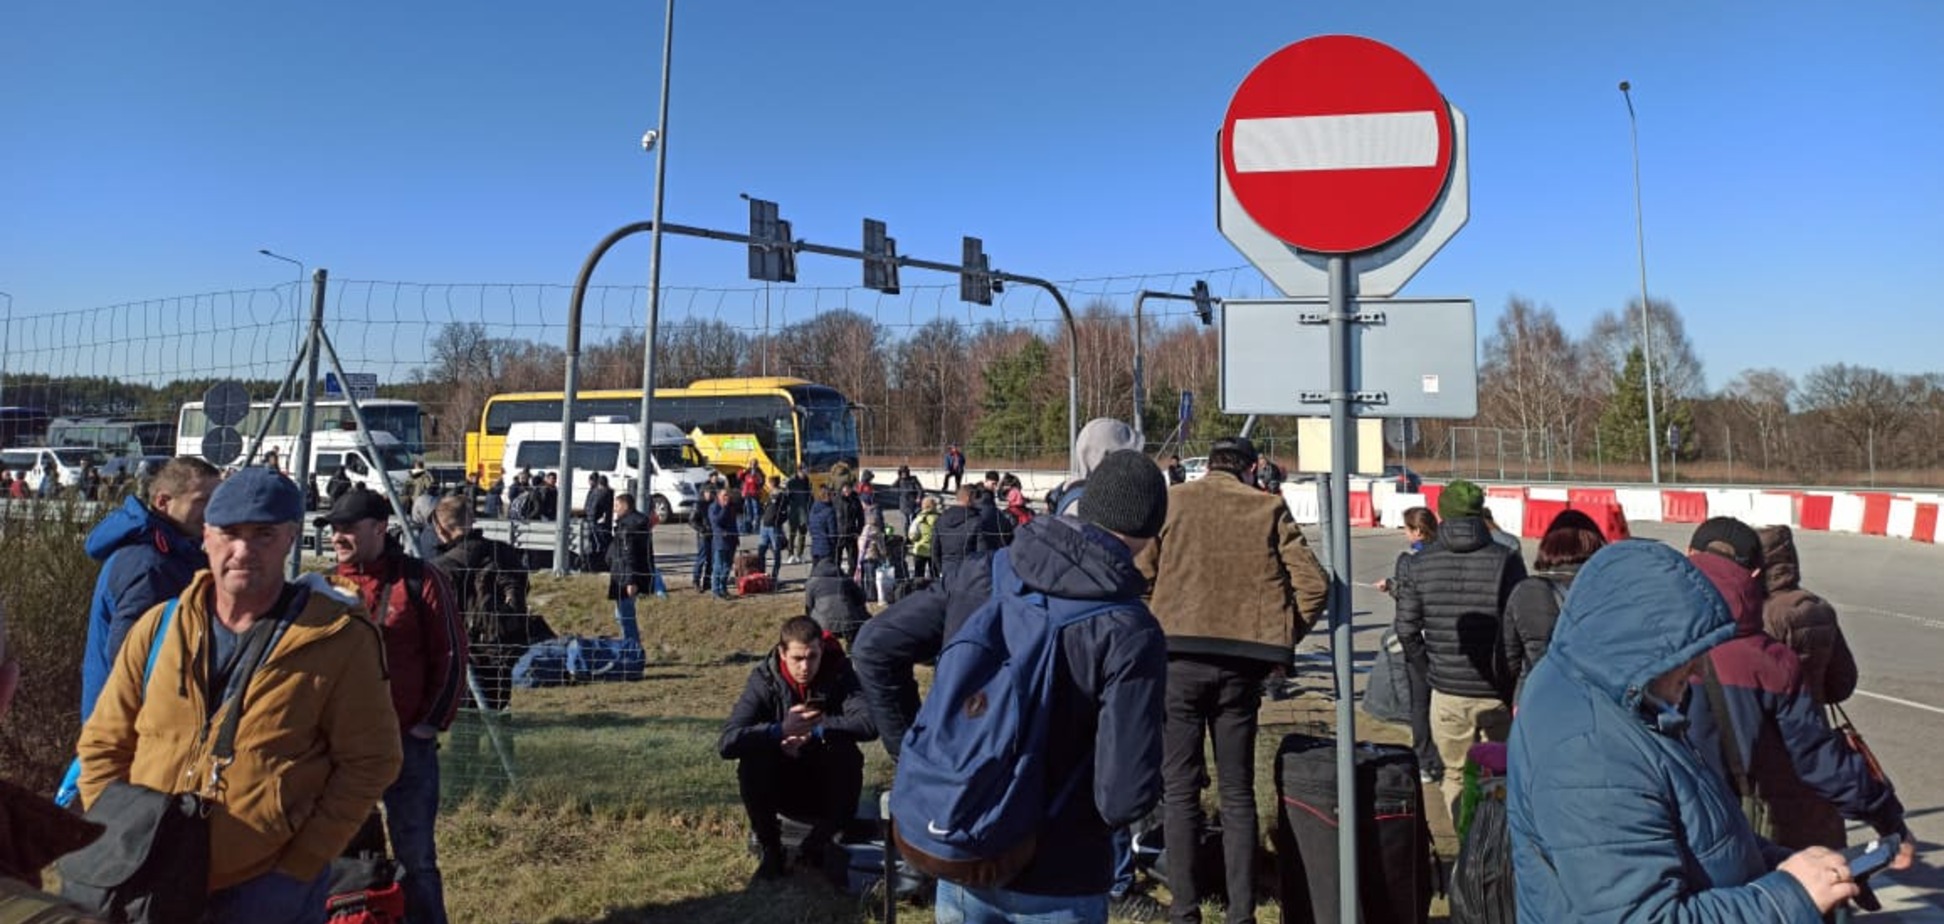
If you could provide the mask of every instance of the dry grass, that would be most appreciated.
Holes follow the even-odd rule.
[[[806,872],[775,885],[748,887],[754,868],[731,766],[713,752],[718,729],[755,659],[770,648],[777,625],[801,606],[798,594],[729,602],[678,590],[668,600],[643,603],[640,618],[652,665],[642,683],[517,692],[514,705],[519,784],[505,786],[483,749],[471,759],[447,750],[447,808],[440,821],[440,844],[453,920],[571,924],[671,921],[725,924],[862,920],[859,904]],[[534,600],[561,632],[612,633],[611,610],[599,579],[536,577]],[[1273,754],[1283,733],[1327,727],[1330,705],[1316,695],[1265,705],[1258,763],[1265,837],[1273,822]],[[879,747],[867,747],[866,791],[889,782],[890,766]],[[1404,730],[1365,719],[1359,733],[1367,740],[1398,740]],[[905,906],[899,920],[921,924],[932,920],[928,908]],[[1273,901],[1257,911],[1264,924],[1282,920]]]

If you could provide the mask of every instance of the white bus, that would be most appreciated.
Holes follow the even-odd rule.
[[[371,431],[391,433],[409,456],[421,457],[425,454],[424,415],[418,402],[398,399],[373,398],[360,400],[359,406]],[[176,441],[176,454],[201,456],[202,438],[212,428],[201,401],[185,403],[180,410]],[[355,421],[348,401],[341,399],[318,399],[312,431],[355,430]],[[266,445],[277,445],[280,437],[296,437],[301,431],[301,404],[290,400],[279,408],[266,437]],[[254,437],[270,410],[271,401],[254,402],[245,418],[236,428],[246,441]]]

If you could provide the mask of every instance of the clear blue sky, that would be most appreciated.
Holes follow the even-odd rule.
[[[1858,362],[1909,372],[1941,370],[1943,263],[1944,5],[1930,0],[1733,3],[1160,2],[818,3],[688,0],[678,9],[667,215],[674,222],[740,229],[743,191],[780,201],[800,237],[855,247],[860,217],[887,219],[905,254],[955,261],[961,233],[982,235],[997,267],[1056,279],[1201,271],[1244,263],[1213,226],[1213,136],[1234,86],[1259,58],[1306,35],[1346,31],[1382,39],[1417,59],[1471,120],[1472,221],[1404,294],[1476,298],[1482,333],[1511,293],[1552,305],[1573,332],[1638,291],[1626,112],[1615,83],[1631,79],[1639,106],[1651,290],[1681,307],[1714,386],[1746,367]],[[9,3],[0,13],[0,282],[22,314],[288,282],[293,269],[255,254],[267,246],[354,280],[570,283],[589,247],[610,228],[649,215],[652,168],[637,139],[655,120],[662,5],[655,3],[115,3]],[[664,282],[684,286],[747,286],[739,247],[670,238]],[[633,286],[646,281],[646,241],[617,248],[598,281]],[[855,265],[805,257],[804,280],[853,285]]]

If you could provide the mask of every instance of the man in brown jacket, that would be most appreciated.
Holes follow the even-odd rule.
[[[1166,844],[1195,844],[1205,823],[1199,794],[1207,779],[1203,747],[1203,729],[1212,731],[1219,784],[1230,922],[1253,921],[1254,861],[1258,832],[1253,784],[1257,719],[1263,681],[1274,671],[1290,667],[1294,646],[1324,611],[1329,582],[1280,495],[1266,494],[1252,487],[1258,456],[1249,439],[1237,437],[1219,440],[1210,451],[1206,478],[1170,487],[1167,518],[1159,534],[1137,558],[1137,566],[1152,583],[1150,608],[1166,632],[1169,654],[1163,762],[1163,819]],[[1191,881],[1172,891],[1172,920],[1199,921],[1199,898]]]
[[[112,781],[125,781],[166,793],[198,791],[210,800],[210,922],[264,924],[317,921],[327,895],[329,862],[340,854],[400,770],[400,739],[386,679],[380,634],[352,594],[312,574],[290,584],[282,576],[305,506],[297,486],[266,468],[249,466],[219,485],[206,508],[203,544],[211,562],[178,598],[161,639],[163,603],[144,616],[129,633],[79,743],[81,803],[90,807]],[[230,697],[240,695],[243,710],[231,763],[218,768],[208,727],[220,721]],[[236,663],[256,638],[252,633],[268,633],[255,666]],[[227,680],[248,677],[237,690]]]
[[[1783,524],[1759,530],[1764,562],[1763,575],[1768,593],[1763,614],[1765,632],[1789,647],[1800,660],[1804,685],[1818,705],[1844,702],[1854,693],[1858,680],[1858,666],[1843,634],[1834,609],[1828,601],[1802,587],[1799,559],[1791,528]]]

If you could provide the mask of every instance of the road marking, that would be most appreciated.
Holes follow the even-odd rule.
[[[1435,167],[1440,151],[1438,114],[1428,111],[1236,119],[1232,147],[1235,168],[1238,173],[1314,171]]]
[[[1860,612],[1892,617],[1914,623],[1929,629],[1944,630],[1944,620],[1866,606],[1841,602],[1831,599],[1829,602],[1841,611]]]
[[[1944,708],[1920,703],[1909,700],[1863,690],[1857,689],[1854,694],[1916,709],[1944,715]]]

